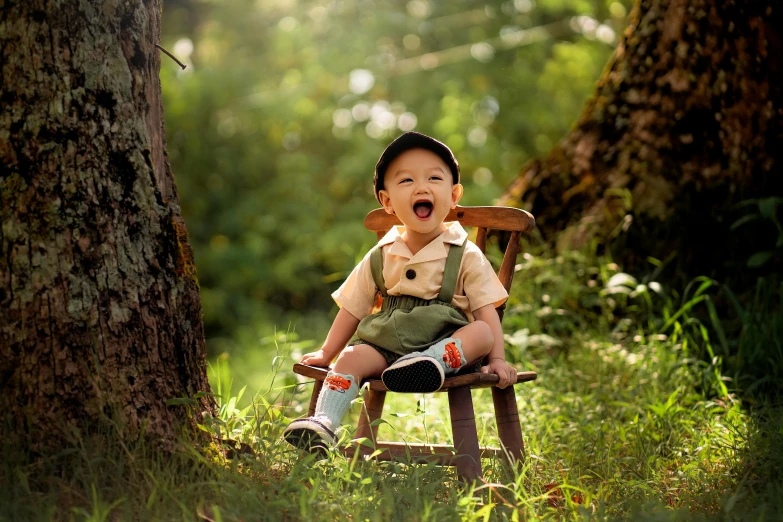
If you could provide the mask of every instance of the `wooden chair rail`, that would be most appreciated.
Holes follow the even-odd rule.
[[[378,441],[374,448],[355,442],[342,450],[347,457],[353,457],[356,453],[380,461],[408,461],[416,463],[435,463],[441,465],[454,466],[459,455],[452,445],[430,444],[410,444],[402,442],[388,442]],[[505,458],[507,454],[500,448],[485,447],[480,449],[480,458]],[[376,451],[380,451],[377,455],[373,455]]]
[[[439,392],[445,391],[456,387],[467,386],[471,388],[484,388],[491,387],[499,382],[499,377],[494,374],[485,374],[476,372],[456,376],[445,379],[444,383]],[[329,369],[325,368],[306,365],[298,363],[293,366],[294,373],[320,381],[325,379]],[[532,381],[537,378],[537,373],[532,371],[517,372],[517,384]],[[369,379],[364,381],[369,383],[369,388],[374,391],[389,391],[380,379]]]
[[[532,230],[535,226],[535,219],[529,212],[513,207],[478,206],[472,207],[457,206],[457,208],[452,210],[447,217],[445,221],[459,221],[464,226],[524,233]],[[394,226],[402,224],[395,215],[388,214],[382,209],[375,209],[366,216],[364,222],[366,229],[378,233],[388,231]]]

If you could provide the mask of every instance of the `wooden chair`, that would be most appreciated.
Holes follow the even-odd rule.
[[[377,441],[378,425],[375,421],[381,417],[387,389],[380,379],[368,379],[369,389],[365,398],[356,433],[357,438],[366,437],[374,442],[375,450],[380,450],[380,454],[373,457],[379,460],[397,460],[419,462],[435,462],[442,465],[455,465],[461,480],[473,480],[482,476],[480,457],[497,456],[515,462],[524,460],[524,446],[513,385],[502,389],[493,386],[500,380],[495,374],[468,373],[447,378],[439,392],[446,392],[448,397],[454,446]],[[476,244],[484,253],[488,229],[511,232],[498,276],[506,291],[510,290],[517,256],[520,250],[520,234],[531,231],[535,224],[533,216],[526,211],[509,207],[456,207],[448,216],[446,221],[458,221],[465,227],[477,227]],[[479,448],[471,389],[491,387],[498,433],[503,448]],[[387,214],[383,209],[376,209],[367,215],[364,222],[366,228],[376,233],[380,240],[392,226],[401,224],[396,216]],[[294,373],[315,379],[308,415],[312,415],[328,369],[300,364],[294,364]],[[357,450],[366,455],[372,454],[374,449],[357,443],[343,450],[351,457]],[[525,371],[517,373],[517,384],[537,379],[536,372]],[[502,321],[504,305],[497,309]]]

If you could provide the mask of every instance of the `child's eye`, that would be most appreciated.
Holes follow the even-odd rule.
[[[406,178],[399,181],[401,182],[398,183],[402,184],[403,183],[413,181],[410,178]]]
[[[441,180],[444,179],[440,176],[431,176],[430,179],[433,180]]]

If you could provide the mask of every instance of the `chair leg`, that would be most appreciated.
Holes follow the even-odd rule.
[[[448,390],[448,396],[453,438],[455,450],[459,456],[456,460],[457,472],[461,480],[470,481],[480,478],[482,474],[480,454],[474,411],[470,387],[457,387]]]
[[[499,439],[513,461],[522,462],[524,459],[524,445],[513,385],[503,389],[492,387],[492,393]]]
[[[382,391],[367,390],[364,401],[364,405],[360,414],[356,432],[356,438],[366,437],[375,442],[377,441],[378,425],[371,424],[381,417],[383,407],[385,400],[386,392]]]
[[[313,416],[315,412],[316,407],[318,398],[321,390],[323,386],[323,381],[315,380],[313,390],[311,397],[308,412],[308,416]]]

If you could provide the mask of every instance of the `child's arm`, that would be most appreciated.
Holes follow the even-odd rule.
[[[355,332],[360,320],[356,318],[342,307],[338,313],[321,348],[317,351],[305,354],[300,361],[301,363],[314,366],[327,367],[332,360],[340,353]]]
[[[500,379],[497,385],[500,389],[516,383],[517,377],[517,372],[515,368],[506,362],[505,357],[504,339],[500,320],[493,303],[474,310],[473,313],[474,319],[482,321],[486,323],[490,326],[494,339],[494,343],[492,348],[487,356],[488,363],[480,369],[481,373],[494,373],[498,375]]]

